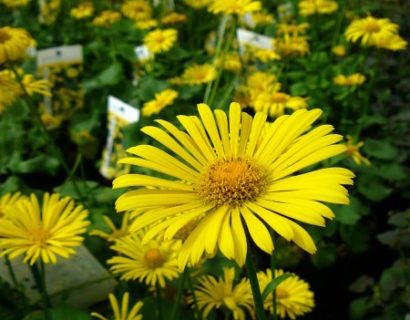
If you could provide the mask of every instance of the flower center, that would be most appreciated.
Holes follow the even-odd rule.
[[[40,228],[36,229],[35,229],[30,232],[30,235],[33,242],[40,243],[43,245],[44,245],[46,241],[47,241],[49,236],[48,231]]]
[[[264,170],[248,160],[240,158],[235,159],[220,159],[210,166],[203,176],[199,184],[199,193],[209,202],[219,205],[229,205],[235,207],[240,205],[246,201],[255,199],[263,191],[266,184],[266,176]]]
[[[160,35],[157,35],[156,41],[158,44],[162,44],[165,40],[165,38],[162,34],[158,34]]]
[[[278,299],[282,299],[288,297],[288,292],[285,290],[280,288],[276,288],[276,298]]]
[[[4,30],[0,30],[0,43],[4,43],[10,39],[10,36],[8,32]]]
[[[162,266],[164,262],[164,258],[163,258],[159,249],[157,248],[151,248],[146,251],[143,257],[145,262],[148,267],[154,269]]]
[[[373,33],[378,32],[380,31],[380,27],[378,23],[375,21],[371,21],[373,20],[369,21],[368,21],[364,27],[365,31],[369,33]]]

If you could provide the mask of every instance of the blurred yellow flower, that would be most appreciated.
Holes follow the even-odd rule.
[[[153,12],[153,11],[149,2],[145,0],[127,0],[122,4],[121,9],[121,11],[125,17],[135,21],[151,19]]]
[[[19,28],[14,28],[7,26],[0,28],[0,65],[7,61],[13,61],[21,59],[25,56],[26,49],[30,46],[32,40],[30,35],[26,30]]]
[[[216,61],[216,66],[221,67],[222,65],[222,60],[223,62],[223,69],[227,71],[235,72],[239,72],[242,68],[239,54],[236,52],[230,52],[225,55],[225,56],[223,61],[222,57],[218,57]]]
[[[119,255],[108,260],[107,262],[111,267],[111,271],[116,274],[122,274],[121,279],[126,280],[134,280],[138,279],[140,282],[144,282],[148,285],[153,286],[158,282],[161,287],[165,287],[165,280],[171,280],[178,277],[179,271],[177,264],[177,257],[181,243],[177,240],[163,240],[165,241],[153,240],[145,243],[141,241],[140,237],[134,234],[124,238],[118,239],[111,248],[116,251]]]
[[[297,24],[292,24],[282,23],[278,25],[278,29],[277,30],[278,34],[291,34],[295,33],[300,34],[304,34],[306,33],[308,28],[309,28],[309,23],[303,22],[305,23]]]
[[[107,318],[98,313],[94,312],[91,313],[91,316],[97,318],[101,320],[110,320],[108,319],[117,320],[142,320],[142,315],[138,314],[143,305],[143,302],[139,302],[134,305],[130,311],[128,310],[129,300],[129,292],[124,292],[121,303],[121,310],[118,302],[116,298],[113,294],[109,293],[109,298],[112,310],[113,310],[113,317]]]
[[[255,318],[254,313],[253,298],[249,282],[247,279],[243,278],[238,284],[234,285],[235,272],[234,268],[224,268],[224,275],[218,279],[210,275],[202,277],[198,280],[198,284],[195,288],[195,295],[198,303],[198,307],[202,310],[204,319],[207,319],[210,312],[214,309],[218,309],[224,307],[231,311],[235,320],[245,320],[247,319],[245,310],[247,310],[251,318]],[[188,301],[192,303],[193,299],[191,295]]]
[[[25,6],[32,0],[1,0],[0,2],[6,6],[14,9],[20,7]]]
[[[35,93],[50,97],[51,97],[50,88],[50,83],[47,79],[36,80],[33,75],[29,74],[24,74],[22,81],[23,84],[27,93],[31,96]]]
[[[405,40],[397,34],[387,37],[381,37],[375,38],[371,41],[370,41],[369,45],[393,51],[405,50],[407,47],[407,41]]]
[[[163,16],[161,20],[164,25],[171,24],[182,23],[186,22],[187,18],[186,15],[178,13],[173,11],[168,13],[164,16]]]
[[[185,4],[192,7],[196,9],[199,9],[204,7],[208,5],[212,0],[183,0]]]
[[[215,79],[216,77],[216,70],[213,66],[209,64],[205,64],[201,65],[193,64],[195,65],[190,66],[186,69],[184,71],[181,77],[182,81],[183,84],[196,85],[207,83]]]
[[[141,145],[130,148],[127,152],[136,156],[122,159],[120,163],[153,170],[164,175],[164,178],[143,174],[125,174],[113,180],[113,188],[135,187],[120,196],[116,202],[116,211],[143,210],[142,214],[135,219],[133,225],[140,230],[147,226],[153,226],[142,240],[147,241],[159,235],[171,240],[179,230],[192,221],[199,223],[184,242],[178,256],[178,265],[182,269],[187,265],[195,265],[204,254],[215,254],[218,250],[229,259],[234,259],[241,267],[246,261],[248,240],[252,239],[259,248],[269,254],[273,251],[272,239],[265,223],[288,241],[294,241],[299,247],[312,254],[316,251],[316,247],[308,232],[295,221],[321,226],[325,226],[325,218],[334,218],[333,212],[322,202],[345,204],[349,202],[347,190],[341,185],[352,184],[353,172],[343,168],[328,168],[315,170],[307,173],[294,174],[305,168],[346,151],[346,146],[338,143],[343,136],[331,133],[333,126],[321,125],[309,131],[313,123],[323,112],[318,109],[309,110],[303,109],[277,119],[263,137],[262,132],[268,115],[258,111],[254,117],[242,112],[239,103],[231,103],[228,114],[221,110],[213,110],[205,104],[198,104],[199,116],[177,116],[184,130],[165,120],[156,120],[163,129],[152,126],[142,128],[143,132],[164,146],[167,150],[149,145]],[[245,235],[244,222],[249,232],[249,238]]]
[[[63,120],[63,117],[60,115],[53,116],[53,115],[48,113],[45,113],[41,114],[41,120],[47,130],[52,130],[57,128],[60,127],[61,124]]]
[[[337,45],[332,48],[332,53],[337,56],[340,57],[344,57],[346,54],[346,49],[344,45],[340,44],[341,45]]]
[[[359,73],[356,73],[348,76],[342,75],[338,75],[333,78],[333,82],[335,85],[342,86],[355,86],[363,84],[365,82],[366,78],[365,76]]]
[[[94,9],[93,3],[91,2],[82,2],[84,3],[80,3],[77,7],[71,9],[70,13],[71,17],[72,17],[78,20],[87,18],[93,15]]]
[[[93,236],[97,236],[111,242],[115,242],[117,240],[127,236],[130,234],[129,227],[130,223],[130,214],[126,212],[123,216],[122,220],[121,227],[118,229],[113,222],[108,216],[104,215],[103,218],[106,223],[110,229],[111,232],[109,233],[99,230],[92,230],[89,234]]]
[[[178,96],[178,92],[174,90],[170,89],[166,89],[158,93],[155,94],[155,99],[152,100],[145,103],[142,109],[142,115],[145,116],[150,116],[153,114],[157,114],[167,106],[172,105],[174,101]]]
[[[379,38],[390,38],[398,32],[399,26],[386,18],[380,19],[375,18],[369,15],[368,17],[361,19],[354,20],[347,28],[345,32],[345,36],[348,41],[355,43],[361,38],[361,45],[372,45],[377,42]]]
[[[365,165],[370,166],[371,164],[369,160],[367,158],[360,154],[359,150],[364,144],[365,143],[361,141],[356,144],[354,144],[351,136],[347,134],[347,141],[348,139],[346,146],[347,146],[346,155],[351,158],[352,158],[354,162],[358,165],[360,165],[362,161]]]
[[[68,197],[62,198],[57,194],[50,195],[45,192],[41,208],[36,196],[32,194],[29,199],[24,199],[17,202],[13,208],[13,214],[9,215],[5,218],[0,219],[0,248],[2,249],[1,256],[8,254],[11,260],[25,253],[24,262],[29,262],[31,266],[40,258],[45,264],[52,262],[54,265],[57,261],[57,255],[67,259],[71,255],[76,253],[73,247],[80,246],[83,240],[81,234],[86,232],[86,228],[89,224],[88,218],[88,213],[81,205],[75,206],[74,201]]]
[[[155,54],[169,51],[173,46],[177,39],[177,30],[173,29],[166,29],[162,30],[157,28],[156,30],[149,32],[144,38],[144,43],[148,48],[151,53]]]
[[[273,50],[261,49],[253,49],[252,51],[251,49],[252,58],[260,61],[266,63],[270,61],[276,60],[280,60],[281,58],[281,56]]]
[[[284,320],[287,317],[294,319],[307,313],[312,311],[315,305],[314,298],[314,293],[309,289],[309,284],[294,274],[279,284],[276,289],[276,293],[277,315]],[[265,272],[261,271],[257,274],[261,292],[265,289],[268,284],[272,281],[272,271],[268,268]],[[273,296],[272,293],[264,300],[264,308],[273,314]],[[277,269],[275,272],[275,278],[276,278],[284,274],[283,270]]]
[[[254,12],[251,14],[252,20],[257,26],[262,26],[271,24],[274,20],[273,15],[266,12]]]
[[[121,19],[121,14],[118,12],[107,10],[103,10],[100,15],[94,18],[92,24],[96,26],[101,26],[108,27],[112,25]]]
[[[299,13],[303,16],[307,16],[317,14],[330,14],[334,12],[338,9],[338,5],[337,2],[330,0],[303,0],[298,3],[299,9]]]
[[[305,55],[310,53],[309,45],[306,38],[302,36],[299,36],[295,33],[291,35],[287,33],[283,37],[277,38],[275,43],[276,47],[276,50],[281,57],[305,56]]]
[[[212,0],[208,8],[209,11],[215,14],[222,13],[226,15],[237,15],[241,17],[247,13],[250,13],[261,10],[261,1],[245,0]]]
[[[1,196],[0,199],[0,218],[12,214],[11,210],[13,207],[17,202],[27,198],[27,197],[23,195],[19,192],[17,192],[13,194],[11,193],[7,193]]]
[[[18,83],[14,80],[14,76],[10,70],[6,69],[1,71],[0,72],[0,115],[5,109],[5,108],[13,104],[17,97],[21,95],[21,89]]]
[[[158,26],[158,21],[154,19],[147,19],[143,20],[137,20],[135,24],[136,28],[143,30],[146,30],[154,28]]]

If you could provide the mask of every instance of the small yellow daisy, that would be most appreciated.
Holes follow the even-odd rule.
[[[236,15],[241,17],[247,13],[250,13],[261,10],[261,1],[245,0],[212,0],[208,8],[209,11],[215,14],[222,13],[226,15]]]
[[[110,320],[108,319],[117,320],[142,320],[142,315],[138,314],[139,310],[143,307],[143,302],[139,302],[134,305],[130,311],[128,311],[129,299],[129,292],[124,292],[121,303],[121,310],[119,304],[116,298],[113,294],[109,293],[109,299],[113,313],[113,317],[107,318],[96,312],[92,312],[90,315],[101,320]]]
[[[158,93],[155,94],[155,99],[152,100],[145,103],[142,109],[142,115],[145,116],[150,116],[153,114],[157,114],[167,106],[172,105],[174,101],[178,96],[178,92],[174,90],[170,89],[166,89]]]
[[[24,57],[26,50],[30,45],[32,41],[31,37],[26,30],[19,28],[12,28],[7,26],[0,28],[0,64],[2,64],[8,60],[13,61],[21,59]]]
[[[155,54],[169,51],[173,46],[177,39],[177,30],[173,29],[167,29],[163,30],[157,29],[148,33],[144,38],[144,43],[148,48],[151,53]]]

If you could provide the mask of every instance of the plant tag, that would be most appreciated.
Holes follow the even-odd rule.
[[[255,21],[254,21],[251,13],[246,13],[242,18],[242,20],[248,27],[253,29],[254,27],[255,29],[256,25]]]
[[[243,29],[238,29],[237,32],[237,36],[240,46],[243,46],[248,45],[262,49],[268,50],[272,50],[273,48],[273,39],[269,37],[253,32]]]
[[[138,60],[140,61],[147,60],[151,59],[153,56],[153,54],[149,51],[148,47],[144,45],[141,45],[134,48],[134,51]]]

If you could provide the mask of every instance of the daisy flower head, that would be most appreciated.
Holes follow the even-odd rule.
[[[79,20],[87,18],[93,15],[94,9],[93,3],[91,2],[82,2],[84,3],[80,3],[77,7],[71,9],[70,14],[72,18]]]
[[[307,313],[312,311],[315,305],[314,300],[314,293],[309,289],[309,284],[294,274],[279,284],[276,289],[276,295],[277,313],[281,319],[288,317],[294,319]],[[261,293],[272,280],[272,271],[268,268],[266,272],[260,271],[257,275],[261,291]],[[272,293],[264,300],[264,308],[273,314],[273,296]],[[284,274],[283,270],[277,269],[275,272],[275,278],[276,278]]]
[[[303,16],[308,16],[316,14],[330,14],[334,12],[338,9],[338,5],[337,2],[330,0],[303,0],[298,3],[299,9],[300,14]]]
[[[354,20],[347,28],[345,32],[345,36],[348,41],[355,43],[361,38],[361,45],[373,45],[377,42],[379,38],[389,38],[397,34],[399,27],[397,24],[391,22],[389,19],[385,18],[378,19],[371,16],[367,16],[369,17]]]
[[[340,57],[344,57],[346,54],[346,49],[344,45],[340,44],[341,45],[337,45],[332,48],[332,53],[337,56]]]
[[[12,209],[15,204],[23,199],[26,199],[26,196],[23,195],[19,192],[17,192],[13,194],[11,193],[7,193],[1,196],[0,199],[0,218],[2,218],[11,214],[12,214]]]
[[[212,309],[219,309],[223,306],[231,311],[235,320],[246,320],[246,310],[254,319],[253,298],[249,282],[247,279],[242,279],[238,284],[234,285],[235,272],[234,268],[224,268],[224,276],[217,279],[214,277],[209,275],[200,278],[197,285],[194,290],[198,303],[198,307],[202,310],[204,319],[207,318]],[[189,296],[189,300],[192,304],[193,298]]]
[[[195,9],[200,9],[205,7],[213,0],[183,0],[184,3],[191,7]]]
[[[349,158],[350,158],[358,165],[359,165],[363,162],[366,166],[370,166],[371,164],[369,160],[361,154],[359,150],[362,146],[363,148],[364,142],[360,140],[357,144],[353,143],[353,138],[349,135],[347,135],[347,145],[346,143],[347,149],[345,153]]]
[[[186,22],[187,18],[186,15],[173,11],[166,14],[161,20],[164,25],[171,24],[183,23]]]
[[[276,39],[276,50],[278,54],[282,57],[286,57],[303,56],[310,53],[309,43],[306,38],[295,33],[291,35],[287,33],[280,38]]]
[[[282,23],[278,25],[278,31],[277,29],[278,34],[284,34],[288,33],[294,34],[292,33],[302,34],[306,34],[307,30],[309,27],[309,23],[303,22],[305,23],[298,24],[294,24]]]
[[[251,16],[252,17],[252,21],[257,25],[255,26],[262,26],[272,24],[274,20],[274,18],[272,14],[265,12],[253,12]]]
[[[178,254],[181,242],[177,240],[169,240],[161,241],[154,239],[146,243],[142,242],[139,235],[134,234],[117,240],[111,248],[119,254],[106,262],[111,265],[111,271],[115,274],[122,274],[121,279],[126,280],[133,280],[137,279],[141,282],[145,282],[147,285],[154,286],[158,283],[161,287],[165,287],[165,281],[174,279],[178,277],[179,271],[176,258]]]
[[[296,221],[325,227],[325,218],[333,219],[334,215],[323,202],[349,204],[347,190],[341,185],[352,184],[353,172],[343,168],[327,168],[297,174],[299,170],[346,151],[346,146],[338,143],[343,136],[330,133],[334,127],[323,125],[311,130],[312,123],[323,113],[318,109],[309,110],[301,109],[288,116],[279,117],[262,138],[261,133],[266,123],[267,113],[257,112],[254,118],[242,112],[239,103],[231,103],[228,114],[221,110],[212,111],[206,104],[198,104],[199,116],[177,116],[183,130],[164,120],[156,120],[162,128],[154,126],[145,127],[141,130],[165,147],[168,151],[149,145],[141,145],[130,148],[127,152],[136,156],[122,159],[120,163],[150,169],[166,176],[162,178],[141,174],[127,174],[119,177],[113,181],[113,188],[136,187],[120,196],[115,203],[118,212],[142,208],[146,211],[134,220],[134,224],[140,228],[156,225],[143,237],[143,244],[161,233],[165,239],[172,239],[177,231],[194,219],[199,222],[184,242],[178,257],[178,264],[182,270],[188,263],[196,264],[204,253],[212,254],[219,250],[227,259],[234,259],[241,267],[245,262],[247,251],[247,240],[244,226],[258,247],[269,254],[273,252],[273,243],[266,224],[288,241],[293,241],[301,248],[312,254],[316,251],[316,246],[307,232]]]
[[[257,12],[261,10],[261,1],[245,0],[212,0],[208,8],[209,11],[214,14],[218,14],[221,13],[225,15],[236,15],[241,17],[247,13]]]
[[[86,232],[86,227],[90,224],[87,219],[88,213],[81,205],[76,206],[73,200],[68,197],[62,198],[57,194],[51,194],[45,193],[41,207],[36,196],[32,194],[29,199],[24,199],[16,203],[13,207],[13,214],[8,216],[0,220],[0,248],[3,249],[1,256],[8,254],[11,260],[25,253],[24,263],[29,262],[31,266],[40,258],[45,264],[52,262],[54,265],[57,261],[57,255],[67,259],[71,255],[75,254],[74,247],[80,246],[83,240],[82,234]]]
[[[125,292],[122,297],[121,308],[120,307],[118,301],[115,296],[111,292],[109,295],[109,299],[111,307],[113,311],[113,317],[107,318],[100,314],[95,312],[91,312],[91,316],[97,318],[101,320],[106,320],[110,319],[117,320],[142,320],[142,315],[138,314],[143,305],[143,302],[137,302],[129,311],[129,293]]]
[[[361,85],[365,82],[366,78],[363,74],[358,73],[354,73],[354,74],[347,76],[341,74],[336,76],[333,78],[333,82],[335,85],[342,86],[356,86]]]
[[[218,57],[216,61],[216,65],[220,67],[222,66],[224,70],[232,72],[238,72],[242,69],[241,60],[239,54],[235,52],[230,52],[225,55],[224,60],[222,57]]]
[[[369,43],[370,46],[374,46],[378,48],[382,48],[388,50],[395,51],[404,50],[407,48],[408,42],[401,37],[400,35],[396,34],[393,35],[388,37],[381,37],[375,38],[371,41]]]
[[[162,29],[157,29],[148,33],[144,38],[144,45],[146,45],[151,53],[155,54],[169,51],[173,46],[177,39],[177,30],[173,29],[168,29],[160,30]]]
[[[145,103],[142,109],[142,115],[145,116],[150,116],[153,114],[157,114],[167,106],[172,105],[174,101],[178,96],[178,92],[174,90],[170,89],[166,89],[158,93],[155,94],[155,99],[152,100]]]
[[[0,3],[1,3],[10,8],[14,9],[20,7],[26,6],[31,0],[1,0]]]
[[[127,237],[130,233],[129,229],[130,223],[130,215],[128,212],[123,215],[121,226],[120,228],[117,228],[113,222],[108,216],[104,215],[103,218],[105,222],[108,226],[111,232],[109,233],[99,230],[92,230],[89,235],[98,236],[108,241],[113,242],[121,238]]]
[[[150,29],[155,28],[158,26],[158,21],[154,19],[146,19],[144,20],[140,20],[136,21],[135,26],[137,28],[142,30],[146,30]]]
[[[122,5],[121,7],[121,11],[125,17],[135,21],[151,19],[153,12],[152,8],[149,2],[145,0],[126,0]]]
[[[6,69],[1,71],[0,72],[0,114],[9,106],[13,104],[17,97],[21,96],[21,88],[14,78],[14,74],[10,70]]]
[[[204,64],[200,65],[196,64],[194,64],[185,69],[181,77],[182,81],[182,84],[197,85],[203,84],[212,81],[216,78],[217,73],[215,67],[210,64]]]
[[[31,37],[27,31],[23,29],[19,28],[13,28],[8,26],[0,28],[0,65],[7,61],[14,61],[24,58],[26,50],[30,45],[32,41]]]
[[[94,18],[92,24],[95,26],[99,26],[108,27],[112,25],[121,19],[121,14],[118,12],[107,10],[103,10],[100,15]]]

